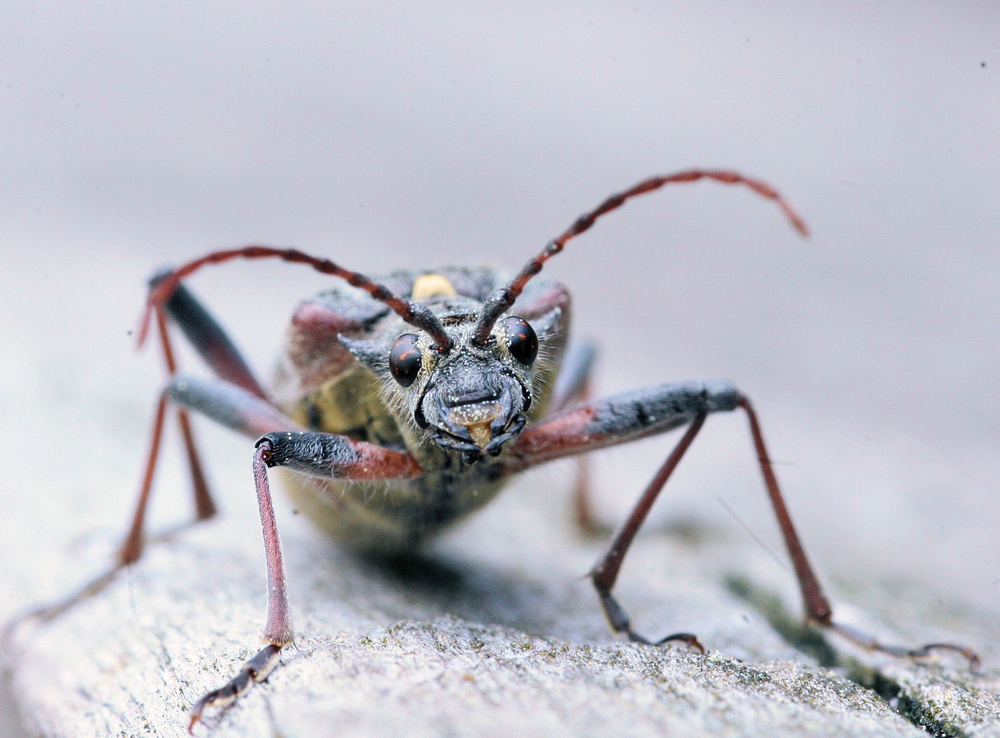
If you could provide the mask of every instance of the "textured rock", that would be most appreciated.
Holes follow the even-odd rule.
[[[682,627],[698,631],[710,654],[621,643],[608,633],[588,582],[579,578],[600,551],[600,545],[580,538],[561,522],[544,532],[538,523],[564,512],[558,497],[540,505],[527,497],[541,480],[536,474],[491,510],[424,556],[381,564],[341,552],[279,502],[298,637],[266,684],[255,687],[232,708],[210,710],[195,733],[218,736],[520,735],[860,735],[999,735],[995,717],[1000,711],[996,660],[983,675],[969,675],[958,660],[926,665],[852,652],[840,639],[813,634],[801,639],[794,610],[768,591],[774,577],[771,560],[751,550],[734,553],[733,543],[703,532],[656,530],[638,540],[619,591],[639,628],[653,635]],[[255,648],[263,615],[263,575],[255,520],[245,510],[186,530],[169,542],[152,545],[140,564],[121,574],[105,591],[50,622],[18,627],[5,659],[5,673],[30,735],[184,736],[190,703],[229,678]],[[957,627],[972,620],[952,612]]]

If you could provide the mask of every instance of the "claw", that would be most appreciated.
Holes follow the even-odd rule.
[[[917,649],[910,650],[908,654],[911,658],[921,658],[927,655],[932,651],[937,650],[947,650],[959,653],[968,660],[970,672],[979,672],[981,665],[981,660],[977,653],[970,648],[950,643],[929,643]]]
[[[671,641],[679,641],[688,647],[697,651],[702,654],[707,653],[704,647],[700,642],[695,634],[690,633],[679,632],[667,636],[656,642],[655,645],[659,646]]]
[[[191,711],[189,726],[189,733],[193,735],[194,726],[200,721],[205,708],[210,705],[222,707],[229,705],[249,689],[253,682],[261,682],[265,680],[277,665],[282,645],[273,643],[267,645],[245,663],[243,667],[236,676],[220,688],[208,692],[196,702]]]
[[[608,592],[599,591],[600,601],[606,617],[613,631],[626,634],[630,641],[643,644],[660,646],[671,641],[679,641],[688,647],[694,649],[703,654],[705,653],[705,648],[693,633],[680,632],[669,635],[655,642],[651,641],[635,631],[631,628],[630,619],[616,599]]]
[[[878,651],[899,658],[921,659],[927,657],[934,651],[946,650],[958,653],[967,659],[969,663],[969,669],[974,672],[978,671],[981,665],[981,661],[977,653],[970,648],[956,644],[941,642],[930,643],[914,649],[897,646],[883,644],[875,638],[847,625],[835,622],[831,622],[824,625],[848,640],[865,649],[872,651]]]

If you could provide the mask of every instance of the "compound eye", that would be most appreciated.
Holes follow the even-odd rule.
[[[414,334],[404,334],[397,339],[391,349],[389,357],[389,368],[394,378],[401,386],[406,387],[410,386],[418,376],[422,364],[421,351],[416,345],[418,337]]]
[[[501,320],[501,325],[506,334],[508,350],[517,361],[525,365],[531,365],[537,356],[538,350],[538,339],[535,332],[528,322],[519,317],[513,316]]]

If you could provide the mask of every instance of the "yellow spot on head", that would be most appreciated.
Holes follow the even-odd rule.
[[[415,280],[412,292],[412,299],[416,301],[420,301],[439,296],[455,296],[457,292],[454,287],[443,275],[431,273],[422,275]]]

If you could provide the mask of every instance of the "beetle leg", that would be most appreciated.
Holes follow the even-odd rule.
[[[192,708],[189,718],[189,733],[193,733],[194,726],[201,720],[205,708],[209,706],[223,707],[233,702],[248,690],[252,683],[264,681],[278,664],[281,650],[284,644],[269,643],[246,662],[238,674],[222,687],[211,691],[202,696]]]
[[[549,416],[563,409],[572,402],[584,402],[591,399],[591,376],[596,353],[596,346],[590,341],[581,344],[571,345],[560,369],[547,410]],[[597,520],[593,512],[589,456],[580,455],[575,458],[575,477],[573,485],[573,517],[579,531],[585,535],[590,536],[609,532],[608,528]]]
[[[708,413],[734,410],[738,405],[739,393],[729,382],[718,381],[709,383],[697,382],[665,384],[622,393],[606,398],[574,405],[549,416],[529,427],[513,442],[507,470],[512,473],[537,464],[647,437],[686,425],[702,410]]]
[[[136,508],[129,531],[119,553],[119,562],[123,565],[132,563],[138,559],[142,550],[145,512],[156,467],[166,404],[169,399],[186,415],[187,410],[195,411],[230,429],[253,438],[270,431],[298,429],[298,425],[268,402],[241,387],[223,380],[213,380],[184,375],[174,375],[160,397],[154,419],[153,436]]]
[[[980,661],[972,650],[956,644],[939,643],[908,649],[882,644],[874,638],[834,621],[832,609],[810,564],[785,504],[765,445],[761,428],[749,399],[726,382],[661,385],[571,407],[527,429],[514,444],[511,471],[545,461],[633,440],[689,424],[687,431],[643,493],[627,519],[617,531],[607,551],[590,574],[612,628],[617,632],[624,632],[633,640],[648,642],[632,630],[627,614],[610,594],[629,546],[657,496],[710,412],[743,409],[747,416],[755,450],[768,495],[796,573],[807,620],[830,629],[863,647],[897,656],[922,657],[935,650],[955,651],[966,657],[974,669]],[[663,640],[681,640],[700,647],[693,635],[681,633]]]
[[[299,431],[297,424],[269,403],[244,388],[223,380],[210,380],[184,375],[173,378],[161,397],[157,415],[161,415],[166,400],[204,415],[222,425],[247,436],[263,436],[257,441],[253,459],[253,474],[263,534],[268,586],[267,614],[263,635],[267,645],[248,661],[237,675],[225,685],[204,695],[192,708],[190,730],[199,721],[205,707],[231,703],[254,682],[263,681],[278,663],[281,648],[292,640],[292,630],[287,598],[283,563],[267,475],[267,468],[280,465],[302,472],[325,477],[347,479],[395,479],[416,477],[422,470],[410,455],[337,435]]]
[[[165,303],[154,312],[162,351],[168,374],[172,378],[177,374],[178,368],[165,316],[172,318],[198,352],[221,378],[243,388],[257,397],[264,398],[264,392],[241,356],[224,331],[193,295],[181,284]],[[121,565],[133,563],[141,556],[145,509],[147,507],[160,447],[165,419],[165,396],[161,395],[155,411],[150,443],[136,507],[124,542],[117,556]],[[192,479],[197,520],[203,520],[213,516],[217,509],[206,483],[187,411],[180,405],[177,410],[177,417]],[[173,272],[168,269],[160,271],[150,279],[149,286],[152,291]]]
[[[217,512],[206,482],[187,412],[182,408],[178,408],[177,415],[192,481],[197,520],[207,519]],[[168,375],[172,378],[177,372],[177,366],[163,310],[156,310],[157,331],[161,342],[161,348]],[[156,465],[154,456],[158,453],[164,420],[159,411],[154,421],[149,457],[147,461],[147,470]],[[139,495],[148,494],[152,479],[144,476],[143,487]]]
[[[422,474],[422,470],[411,454],[360,441],[356,441],[345,436],[312,431],[269,432],[257,440],[257,448],[267,447],[268,451],[265,460],[268,467],[282,466],[301,473],[324,478],[360,481],[364,480],[383,481],[401,479],[411,479]]]
[[[144,522],[159,453],[160,444],[168,403],[173,402],[186,419],[188,410],[198,412],[231,429],[253,438],[272,431],[299,429],[298,425],[269,403],[245,389],[222,380],[208,380],[190,376],[178,375],[173,377],[158,397],[154,414],[151,443],[140,487],[140,493],[128,532],[113,565],[106,571],[89,581],[76,591],[58,601],[26,610],[12,618],[0,636],[4,637],[21,623],[30,620],[50,621],[83,600],[100,592],[113,581],[118,569],[135,562],[141,555],[144,542]]]
[[[118,566],[125,566],[138,560],[142,552],[145,515],[149,500],[160,448],[168,397],[164,390],[158,398],[155,411],[149,449],[146,458],[146,462],[140,485],[140,490],[128,532],[117,554]],[[189,422],[181,426],[190,431]],[[186,412],[183,417],[187,420]],[[178,418],[182,417],[179,411]]]
[[[644,491],[628,517],[615,533],[607,550],[589,574],[609,623],[614,631],[624,633],[634,642],[651,643],[633,629],[627,614],[611,593],[626,553],[660,491],[701,427],[708,412],[735,410],[739,396],[735,388],[725,382],[693,383],[667,384],[620,394],[601,400],[575,405],[540,422],[525,431],[514,445],[514,457],[519,467],[638,439],[685,425],[690,427]],[[698,649],[703,647],[691,633],[675,633],[657,642],[680,640]]]
[[[626,633],[630,640],[645,643],[651,642],[631,629],[630,619],[611,593],[627,551],[662,488],[703,425],[707,411],[700,410],[688,427],[684,435],[650,482],[627,518],[614,535],[608,548],[597,564],[589,573],[608,621],[614,631]],[[692,633],[676,633],[659,640],[657,644],[675,640],[680,640],[704,652],[704,648]]]
[[[165,395],[177,405],[203,415],[218,424],[251,438],[255,438],[266,433],[281,430],[298,430],[300,426],[269,402],[230,382],[218,379],[207,379],[190,375],[175,375],[164,390]]]
[[[267,574],[267,609],[263,637],[268,644],[249,660],[235,677],[220,688],[210,691],[197,701],[191,710],[189,731],[200,719],[207,706],[223,706],[235,700],[255,682],[264,681],[277,664],[282,647],[292,641],[292,630],[282,556],[271,498],[267,472],[268,467],[284,466],[296,471],[326,478],[383,480],[413,478],[423,471],[410,455],[337,435],[303,431],[268,432],[256,441],[253,459],[253,473],[263,533]],[[214,418],[228,425],[228,421],[219,414]],[[227,391],[243,392],[229,385]],[[249,425],[243,425],[240,430],[247,430]]]
[[[832,608],[822,592],[817,578],[809,564],[805,553],[783,500],[755,412],[748,398],[741,394],[737,403],[746,412],[756,453],[767,490],[796,572],[804,602],[807,619],[819,625],[827,627],[848,640],[868,650],[877,651],[898,657],[923,658],[932,652],[941,650],[956,652],[967,659],[972,670],[976,670],[980,664],[979,656],[970,648],[958,644],[946,643],[931,643],[912,649],[884,644],[873,637],[852,627],[834,621]]]
[[[222,425],[247,436],[263,436],[257,441],[253,459],[253,474],[263,534],[268,586],[267,616],[263,635],[268,644],[249,660],[235,677],[222,687],[205,694],[192,708],[190,728],[194,727],[207,706],[225,704],[234,700],[254,682],[263,681],[277,664],[281,648],[292,640],[292,631],[286,592],[284,570],[266,468],[281,465],[308,474],[339,479],[398,479],[415,477],[423,471],[410,455],[337,435],[299,431],[297,424],[269,403],[244,388],[228,382],[181,375],[173,378],[161,397],[158,416],[168,398],[177,405],[204,415]]]
[[[554,385],[552,396],[547,408],[547,417],[562,410],[572,402],[589,399],[589,394],[592,371],[596,355],[596,345],[592,342],[587,342],[571,345],[564,358]]]
[[[210,691],[198,700],[192,708],[189,725],[189,733],[201,718],[205,708],[210,705],[224,705],[233,701],[248,689],[252,682],[264,681],[277,664],[281,648],[292,640],[292,630],[287,598],[283,561],[267,475],[267,466],[272,454],[270,443],[264,442],[258,444],[254,454],[252,468],[263,534],[267,575],[267,613],[263,637],[268,644],[247,662],[236,676],[220,688]]]
[[[257,398],[265,399],[264,392],[243,358],[223,329],[185,286],[178,285],[168,299],[155,312],[157,330],[168,374],[172,379],[177,374],[178,368],[166,321],[167,315],[181,329],[191,344],[221,379],[244,390]],[[121,565],[133,563],[141,556],[144,519],[159,453],[165,419],[165,395],[160,395],[155,412],[150,444],[137,502],[127,535],[117,557]],[[177,417],[192,479],[197,521],[214,516],[216,508],[203,473],[188,415],[183,403],[178,403]],[[150,290],[154,290],[173,273],[171,269],[164,269],[155,274],[149,281]],[[275,427],[294,427],[287,424]]]
[[[166,315],[180,328],[192,346],[220,378],[243,388],[260,398],[265,398],[265,394],[249,367],[224,330],[184,285],[178,285],[169,298],[155,312],[162,351],[169,375],[173,377],[178,371],[165,318]],[[216,508],[205,480],[187,413],[183,408],[179,408],[177,414],[189,467],[192,477],[197,520],[204,520],[215,514]],[[173,271],[165,268],[149,279],[149,288],[153,292]],[[153,435],[154,444],[158,444],[159,435],[155,429]],[[148,494],[149,479],[144,485],[144,491]],[[154,447],[150,452],[151,456],[157,451]]]
[[[163,310],[181,330],[191,344],[219,378],[243,388],[260,398],[267,396],[246,362],[225,331],[204,307],[184,285],[180,283],[163,305]],[[169,268],[155,274],[149,281],[150,291],[154,290],[173,273]]]
[[[174,318],[196,349],[225,381],[220,383],[245,393],[248,399],[245,403],[252,407],[269,408],[272,416],[281,416],[264,398],[263,392],[243,360],[224,332],[188,290],[181,285],[162,308],[155,311],[157,331],[171,383],[157,401],[146,464],[139,488],[139,495],[129,528],[118,554],[119,565],[130,564],[138,560],[142,553],[143,527],[162,439],[167,395],[177,374],[177,366],[164,312]],[[216,507],[206,482],[184,401],[178,401],[177,414],[194,490],[196,520],[204,520],[215,515]],[[288,419],[277,425],[271,425],[268,429],[296,427]],[[170,273],[166,272],[149,281],[153,288]],[[193,409],[212,414],[207,408],[191,405]],[[251,430],[248,435],[260,434]]]

